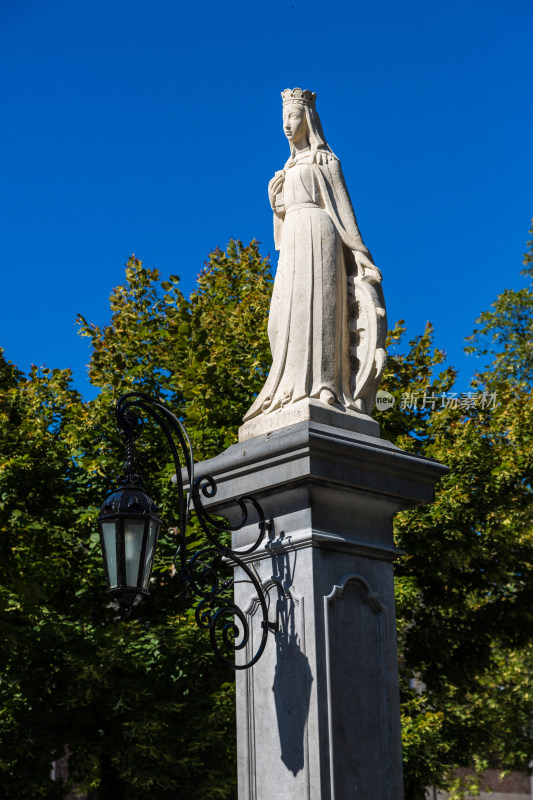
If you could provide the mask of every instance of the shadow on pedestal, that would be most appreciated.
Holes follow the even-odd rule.
[[[313,677],[308,659],[302,651],[295,628],[295,606],[293,598],[285,593],[279,592],[276,607],[276,618],[279,627],[275,636],[276,650],[276,662],[274,679],[272,687],[274,697],[282,760],[286,767],[295,775],[304,768],[306,761],[306,731]],[[282,585],[292,586],[288,556],[272,559],[278,570],[281,562],[281,574],[275,575]]]

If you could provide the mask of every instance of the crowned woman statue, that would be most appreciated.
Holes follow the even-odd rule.
[[[274,236],[276,249],[280,252],[269,317],[268,332],[273,359],[271,370],[262,389],[244,418],[245,425],[261,415],[268,416],[307,399],[354,416],[370,415],[385,362],[386,315],[381,285],[381,275],[362,239],[338,159],[326,141],[315,105],[316,94],[296,88],[283,91],[283,128],[290,145],[290,157],[281,171],[277,172],[269,183],[268,192],[274,215]]]

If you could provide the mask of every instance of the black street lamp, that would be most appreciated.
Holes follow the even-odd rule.
[[[156,506],[141,486],[130,477],[105,500],[99,519],[101,539],[108,589],[124,606],[132,606],[149,593],[149,584],[157,540],[161,523]]]
[[[242,559],[259,547],[269,527],[259,502],[253,496],[244,496],[235,500],[241,512],[241,521],[232,527],[212,517],[203,506],[202,497],[213,498],[217,490],[215,480],[209,476],[194,477],[194,465],[191,445],[185,429],[177,417],[162,403],[141,392],[132,392],[120,398],[115,409],[117,423],[125,435],[127,451],[124,476],[120,477],[120,486],[108,496],[104,502],[98,519],[108,592],[129,610],[149,593],[150,578],[161,524],[157,506],[147,493],[135,458],[135,442],[144,431],[144,416],[149,416],[163,429],[172,454],[176,475],[178,502],[178,545],[176,554],[180,567],[178,574],[183,594],[195,597],[198,601],[195,612],[196,623],[209,632],[212,645],[218,658],[234,669],[245,669],[256,663],[264,651],[269,630],[276,630],[276,624],[268,621],[268,609],[263,589],[256,576]],[[250,626],[245,614],[232,600],[233,576],[223,577],[220,570],[230,570],[235,566],[239,566],[255,590],[262,613],[260,644],[246,663],[236,665],[230,655],[245,648],[250,638]],[[258,518],[259,533],[253,544],[245,549],[234,550],[220,540],[219,536],[239,530],[249,523],[248,505],[252,506]],[[200,525],[209,543],[189,558],[187,551],[186,532],[189,518],[191,500]],[[185,499],[181,467],[186,467],[190,487]]]

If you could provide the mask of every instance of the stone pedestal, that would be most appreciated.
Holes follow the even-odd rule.
[[[265,654],[253,668],[237,673],[238,762],[239,800],[401,800],[403,796],[400,738],[393,562],[399,554],[393,543],[392,518],[397,511],[433,501],[435,483],[447,469],[433,460],[410,455],[381,439],[310,420],[236,444],[216,458],[197,466],[197,474],[212,474],[219,488],[208,508],[232,519],[231,500],[244,494],[255,494],[273,525],[261,548],[249,558],[269,595],[270,620],[278,623],[278,630],[270,634]],[[259,610],[251,588],[236,571],[235,599],[253,623],[248,650],[250,656],[260,635]],[[252,524],[235,535],[234,548],[243,547],[257,538],[257,524]]]

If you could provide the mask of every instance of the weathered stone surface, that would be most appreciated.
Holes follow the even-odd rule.
[[[317,400],[307,398],[278,409],[270,414],[261,414],[246,422],[239,428],[239,438],[240,442],[305,421],[312,421],[339,428],[378,437],[380,431],[379,424],[369,416],[360,412],[345,408],[338,408],[327,405]]]
[[[260,431],[292,424],[286,411],[308,397],[325,406],[370,415],[385,363],[386,313],[381,284],[381,275],[362,239],[338,158],[326,142],[315,106],[315,95],[307,90],[294,89],[283,92],[283,125],[291,150],[290,158],[269,183],[269,198],[274,214],[275,243],[280,252],[270,311],[268,329],[273,361],[266,383],[244,418],[243,438],[250,436],[247,424],[254,420]]]
[[[197,475],[210,474],[217,478],[218,494],[205,504],[236,522],[232,501],[240,495],[255,494],[273,525],[261,548],[244,559],[254,568],[268,594],[271,620],[279,624],[259,662],[252,669],[237,674],[239,800],[350,800],[399,800],[403,797],[399,723],[393,561],[399,554],[393,543],[392,518],[396,511],[432,501],[435,483],[447,469],[436,462],[409,454],[374,436],[337,428],[310,420],[240,443],[197,467]],[[242,658],[254,651],[254,643],[260,635],[258,605],[250,587],[236,569],[235,600],[251,621],[252,637]],[[252,524],[234,536],[234,547],[244,547],[255,539],[258,525]]]

